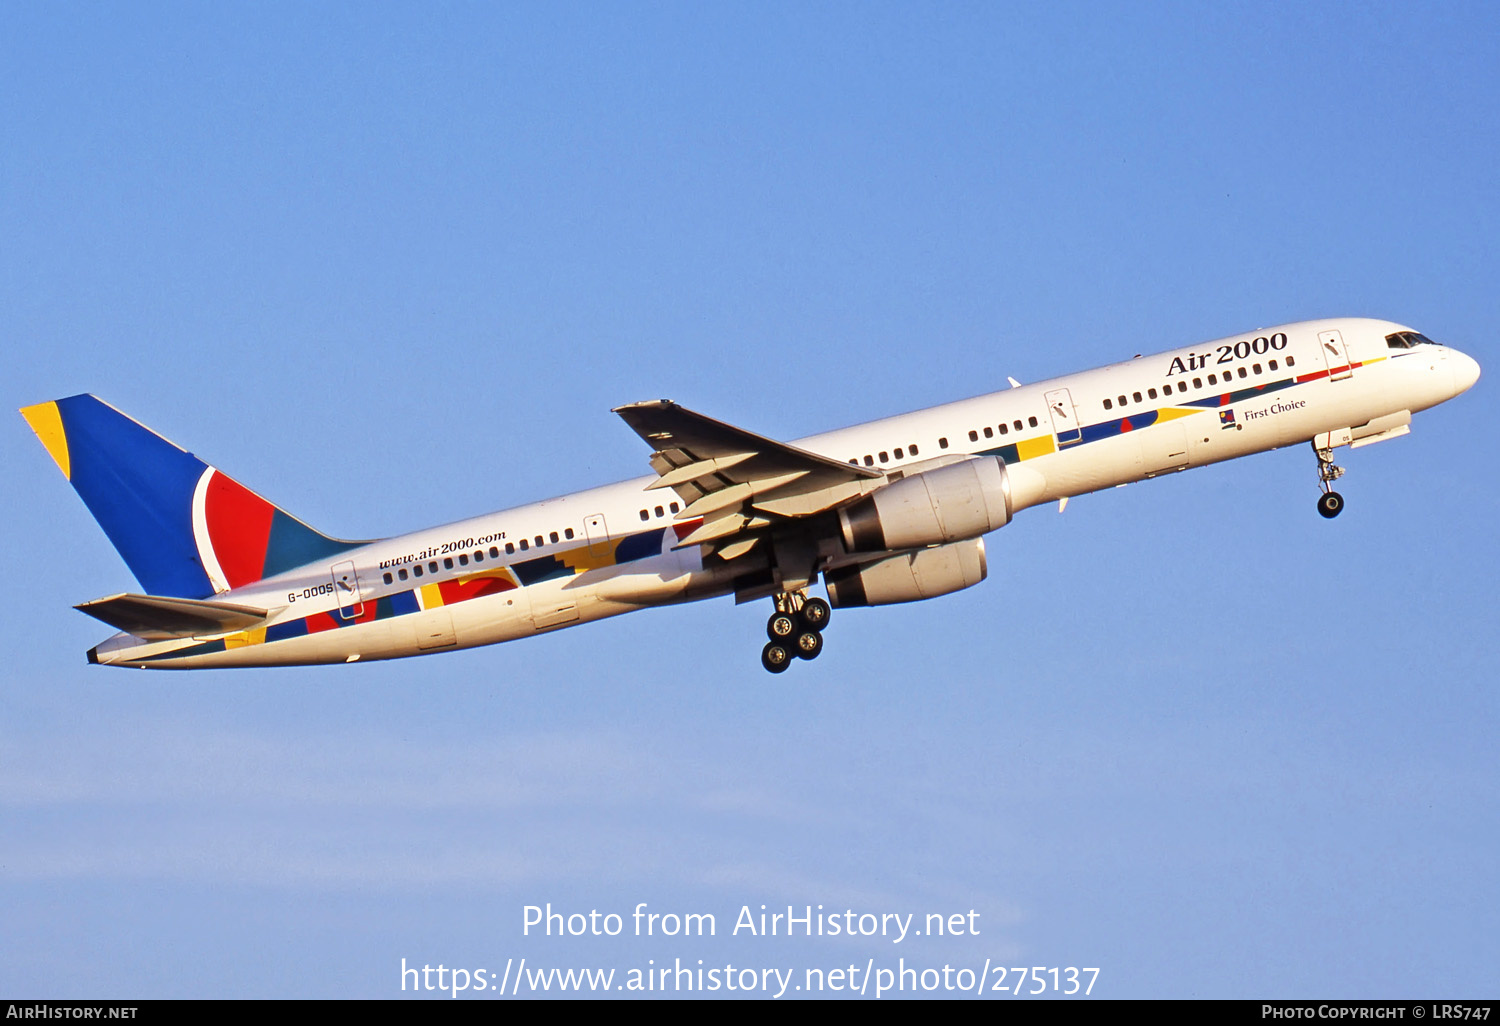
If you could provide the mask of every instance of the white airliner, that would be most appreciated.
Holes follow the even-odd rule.
[[[819,654],[831,609],[916,601],[974,586],[987,574],[983,537],[1028,507],[1295,443],[1310,442],[1317,460],[1320,514],[1332,518],[1343,508],[1331,452],[1405,435],[1413,415],[1468,390],[1481,373],[1476,360],[1398,324],[1365,318],[1287,324],[1048,380],[787,443],[752,434],[663,400],[630,404],[614,411],[651,447],[651,475],[380,541],[344,541],[325,536],[90,394],[30,406],[21,411],[130,567],[145,593],[112,595],[76,607],[122,631],[88,652],[90,662],[142,668],[205,668],[308,664],[394,658],[497,643],[649,607],[723,595],[774,602],[761,662],[772,673]],[[807,594],[821,574],[829,600]]]

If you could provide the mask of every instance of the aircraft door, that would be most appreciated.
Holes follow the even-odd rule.
[[[1048,407],[1054,432],[1060,449],[1081,441],[1081,431],[1076,410],[1068,389],[1063,388],[1046,392],[1044,397]]]
[[[337,616],[345,620],[354,620],[363,614],[363,603],[355,565],[352,561],[345,561],[331,566],[331,573],[334,590],[338,603]]]
[[[1336,330],[1319,332],[1320,350],[1328,368],[1330,381],[1345,379],[1352,375],[1352,363],[1346,346],[1340,332]]]
[[[591,559],[598,559],[606,557],[609,553],[609,538],[604,515],[596,514],[585,517],[584,528],[588,543],[588,551]]]

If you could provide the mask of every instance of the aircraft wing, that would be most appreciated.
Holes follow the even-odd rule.
[[[682,539],[678,547],[709,543],[727,560],[749,550],[758,540],[753,531],[781,519],[811,516],[853,501],[884,483],[884,472],[841,462],[718,421],[663,399],[621,406],[614,411],[654,449],[649,462],[660,477],[649,488],[671,488],[683,501],[684,507],[676,518],[679,522],[702,518],[703,523]]]

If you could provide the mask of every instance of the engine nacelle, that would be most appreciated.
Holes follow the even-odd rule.
[[[969,540],[887,557],[873,562],[842,567],[825,572],[825,580],[831,605],[840,608],[881,605],[921,600],[961,590],[983,581],[988,574],[983,538]]]
[[[1011,490],[1005,463],[996,457],[978,457],[905,477],[840,511],[840,523],[847,552],[876,552],[939,545],[974,538],[1009,523],[1012,511]]]

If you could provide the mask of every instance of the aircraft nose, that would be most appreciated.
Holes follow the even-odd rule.
[[[1481,372],[1478,362],[1465,354],[1453,351],[1450,356],[1449,362],[1452,370],[1454,389],[1454,396],[1467,390],[1477,382]]]

